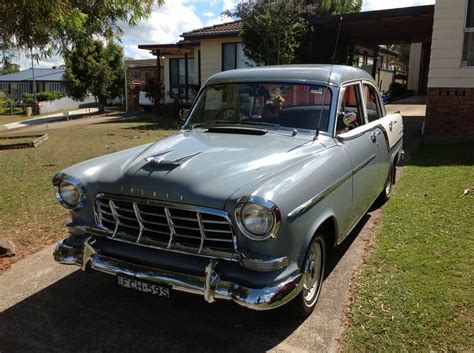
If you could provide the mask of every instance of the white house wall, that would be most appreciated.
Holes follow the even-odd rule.
[[[436,0],[435,9],[430,64],[428,87],[442,87],[447,88],[451,87],[462,88],[474,87],[474,67],[461,67],[464,36],[464,32],[467,0]]]

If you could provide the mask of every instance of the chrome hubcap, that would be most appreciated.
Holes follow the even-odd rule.
[[[317,297],[318,292],[322,274],[322,252],[321,245],[317,242],[312,245],[305,264],[304,282],[303,289],[303,295],[305,300],[309,306],[313,305]]]

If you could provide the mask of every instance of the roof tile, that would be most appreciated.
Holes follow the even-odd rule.
[[[206,27],[191,31],[181,34],[182,37],[186,39],[190,38],[205,37],[211,36],[230,35],[234,34],[238,35],[242,27],[242,23],[239,19],[238,21],[229,22]]]

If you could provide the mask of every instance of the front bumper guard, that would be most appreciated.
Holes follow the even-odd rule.
[[[255,310],[267,310],[276,308],[287,303],[297,296],[303,287],[302,274],[299,273],[286,279],[271,287],[259,288],[250,288],[242,286],[237,283],[221,280],[216,270],[217,260],[212,259],[204,269],[204,277],[158,269],[135,264],[102,255],[99,250],[93,247],[95,240],[91,237],[85,241],[83,248],[76,248],[66,244],[64,240],[58,243],[54,252],[54,259],[61,264],[78,265],[85,271],[90,269],[113,275],[122,275],[153,283],[166,284],[175,290],[193,294],[202,295],[209,304],[217,299],[233,301],[242,306]]]

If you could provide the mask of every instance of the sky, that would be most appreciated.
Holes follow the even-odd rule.
[[[232,21],[233,20],[222,15],[223,12],[234,8],[238,4],[239,0],[166,0],[164,6],[159,7],[155,4],[153,11],[149,19],[145,21],[141,21],[137,26],[131,27],[126,24],[121,25],[125,33],[122,39],[122,44],[125,50],[125,56],[129,58],[139,59],[154,58],[147,50],[138,49],[137,44],[153,44],[174,43],[182,39],[178,36],[184,32],[220,23]],[[435,0],[363,0],[362,11],[366,11],[422,5],[434,4]],[[55,65],[61,65],[64,61],[59,57],[52,57],[47,60],[43,60],[36,64],[35,67],[51,67]],[[24,55],[19,55],[17,62],[25,69],[31,67],[31,62]]]

